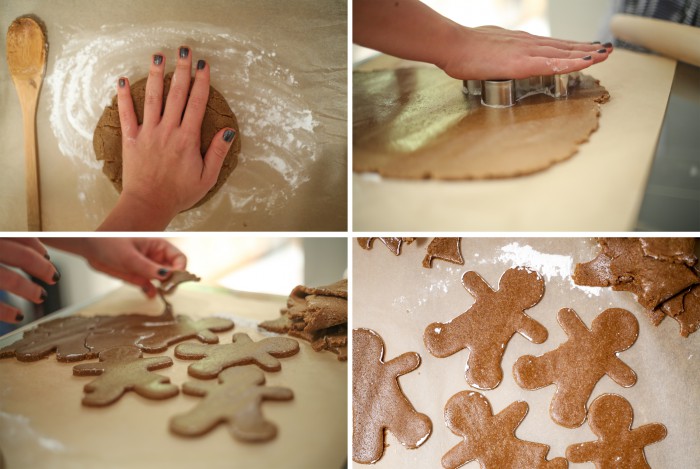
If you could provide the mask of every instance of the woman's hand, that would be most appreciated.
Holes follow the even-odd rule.
[[[226,155],[236,135],[234,129],[224,128],[215,135],[204,157],[200,153],[201,127],[209,95],[210,72],[208,64],[203,60],[198,61],[193,84],[190,92],[192,58],[190,48],[183,46],[180,51],[163,113],[163,83],[165,60],[161,54],[154,55],[147,81],[143,123],[139,125],[134,111],[128,78],[120,78],[117,87],[118,104],[122,135],[123,189],[116,206],[98,229],[105,231],[145,231],[162,230],[180,212],[193,206],[214,186]]]
[[[14,267],[35,278],[39,279],[48,284],[54,284],[59,280],[60,276],[54,265],[50,262],[45,248],[36,238],[13,238],[11,239],[0,239],[0,290],[4,290],[37,304],[42,303],[46,298],[47,292],[41,287],[16,271],[10,270],[9,267]],[[0,302],[0,321],[14,323],[24,320],[20,310],[7,304]]]

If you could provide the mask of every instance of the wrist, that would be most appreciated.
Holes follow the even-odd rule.
[[[443,41],[439,48],[440,52],[438,59],[440,61],[434,64],[450,75],[450,69],[459,68],[462,62],[468,58],[468,54],[464,53],[472,49],[472,45],[474,41],[474,35],[478,33],[472,28],[467,27],[451,22],[450,27],[445,29],[445,35]]]
[[[105,220],[98,230],[103,231],[160,231],[164,230],[172,219],[177,215],[178,211],[171,208],[157,205],[137,194],[124,191],[120,196],[115,207]]]

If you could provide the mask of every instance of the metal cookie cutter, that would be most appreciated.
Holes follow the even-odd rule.
[[[509,80],[464,80],[462,90],[466,95],[481,96],[481,103],[486,106],[500,108],[513,106],[521,99],[536,94],[545,94],[557,98],[564,98],[568,96],[568,89],[578,84],[580,77],[578,72],[547,76],[536,76],[525,79]]]

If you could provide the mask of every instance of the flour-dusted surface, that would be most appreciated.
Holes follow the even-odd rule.
[[[564,456],[568,445],[597,439],[586,423],[575,429],[564,428],[551,421],[549,409],[554,392],[552,385],[532,392],[520,388],[513,379],[512,368],[518,357],[528,354],[539,355],[556,348],[568,338],[557,322],[557,312],[564,307],[573,308],[589,328],[596,315],[609,308],[624,308],[633,313],[639,322],[639,337],[634,345],[619,355],[636,373],[637,383],[625,389],[606,376],[598,382],[588,404],[603,393],[620,394],[634,407],[634,428],[653,422],[663,423],[669,431],[666,439],[645,449],[651,468],[696,467],[699,448],[696,436],[700,431],[697,404],[700,399],[700,340],[693,335],[686,339],[680,336],[676,321],[664,321],[657,327],[651,326],[643,309],[628,292],[615,292],[605,288],[576,286],[571,279],[574,266],[595,256],[599,249],[593,239],[543,239],[463,238],[461,246],[465,264],[461,266],[435,260],[432,269],[423,268],[421,263],[430,239],[419,238],[396,256],[385,249],[364,250],[353,242],[353,328],[370,328],[383,336],[387,358],[395,357],[407,351],[415,351],[421,355],[421,365],[416,371],[399,378],[399,385],[418,413],[425,413],[433,421],[433,433],[422,446],[414,450],[405,449],[392,434],[387,435],[384,455],[373,467],[354,463],[353,468],[439,467],[442,456],[461,441],[444,423],[444,408],[449,398],[461,391],[479,391],[490,401],[494,413],[500,412],[514,401],[521,400],[528,402],[529,412],[515,433],[518,438],[550,445],[549,459]],[[517,335],[508,343],[503,359],[504,379],[496,389],[480,391],[470,387],[465,380],[466,349],[446,358],[436,358],[425,348],[423,336],[426,326],[434,321],[446,322],[470,308],[475,300],[460,283],[465,271],[476,271],[493,287],[506,270],[519,265],[537,271],[545,281],[544,297],[526,313],[548,329],[548,339],[539,346]],[[593,465],[571,463],[570,469],[585,469]],[[463,468],[478,469],[479,463],[469,463]]]
[[[218,194],[204,206],[178,216],[170,226],[170,230],[270,230],[345,229],[346,219],[346,136],[347,130],[346,3],[307,0],[291,5],[268,1],[209,2],[205,8],[185,1],[131,2],[101,5],[88,11],[75,5],[54,6],[49,2],[12,2],[0,14],[4,24],[30,10],[46,21],[50,46],[46,79],[39,103],[38,133],[44,225],[49,230],[94,230],[113,206],[118,195],[101,173],[92,148],[92,135],[100,115],[115,93],[117,78],[124,75],[134,81],[147,75],[151,54],[163,52],[167,71],[173,70],[178,46],[185,44],[192,48],[193,60],[206,59],[212,70],[212,86],[220,90],[240,121],[242,149],[238,168]],[[0,134],[7,143],[8,171],[0,176],[0,198],[17,202],[12,209],[4,204],[0,229],[24,229],[24,212],[15,208],[24,201],[22,144],[19,108],[10,79],[0,74],[3,108],[0,112]]]

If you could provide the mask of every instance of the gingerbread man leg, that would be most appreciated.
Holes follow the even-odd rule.
[[[488,345],[486,346],[475,346],[471,349],[466,372],[466,380],[469,385],[478,389],[493,389],[500,383],[503,377],[503,372],[501,368],[501,361],[504,353],[504,349]]]

